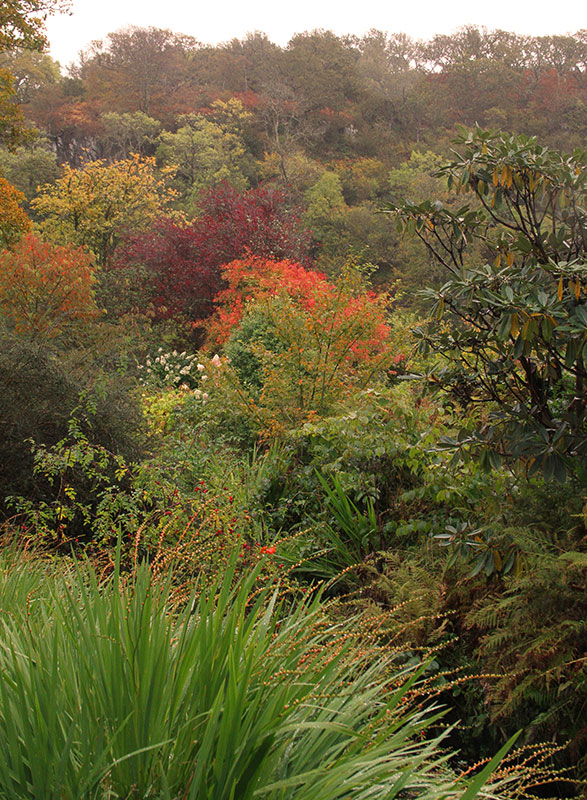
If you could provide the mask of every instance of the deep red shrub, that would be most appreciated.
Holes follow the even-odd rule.
[[[160,317],[172,317],[183,315],[193,320],[207,317],[213,308],[212,301],[220,286],[219,268],[202,257],[201,238],[193,226],[183,226],[167,218],[162,218],[148,231],[129,235],[116,252],[111,269],[122,272],[134,268],[144,268],[147,285],[143,287],[142,297],[146,303],[153,303]]]
[[[284,192],[264,187],[242,192],[224,184],[204,193],[199,202],[199,215],[191,224],[182,226],[169,219],[160,219],[150,231],[131,234],[117,252],[111,269],[145,268],[147,275],[147,294],[161,316],[183,315],[194,321],[207,318],[213,311],[212,299],[224,285],[221,270],[222,265],[249,254],[277,260],[286,258],[310,266],[310,233],[302,227],[299,210],[288,208]]]

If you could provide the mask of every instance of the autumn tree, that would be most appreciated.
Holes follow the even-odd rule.
[[[99,157],[100,136],[104,131],[104,127],[101,123],[99,109],[96,105],[86,100],[83,87],[78,87],[76,82],[61,81],[57,84],[49,84],[35,96],[27,108],[27,114],[44,133],[50,142],[59,163],[67,163],[73,167],[79,167],[88,161]]]
[[[94,255],[99,265],[107,263],[124,234],[133,230],[144,230],[155,219],[161,216],[173,198],[173,194],[166,185],[166,174],[157,173],[154,159],[142,159],[137,154],[131,158],[109,164],[100,160],[88,163],[83,168],[73,169],[66,165],[60,179],[54,184],[43,187],[40,194],[31,204],[42,218],[41,229],[44,234],[55,242],[87,247]]]
[[[221,268],[226,286],[216,296],[214,302],[214,315],[206,325],[208,347],[214,349],[221,347],[241,323],[249,304],[264,297],[269,297],[282,290],[297,302],[308,308],[314,304],[317,295],[330,291],[330,285],[325,274],[311,269],[307,269],[298,263],[288,260],[274,260],[252,255],[246,258],[233,260]]]
[[[54,245],[43,241],[36,236],[30,234],[23,237],[16,245],[0,254],[0,307],[4,324],[18,333],[23,333],[35,337],[52,337],[58,335],[75,320],[90,320],[98,314],[93,298],[92,288],[94,281],[92,258],[82,248]]]
[[[301,218],[301,209],[289,204],[284,191],[262,186],[242,193],[225,183],[219,187],[204,193],[198,203],[198,215],[194,226],[202,235],[204,256],[219,266],[242,256],[247,252],[257,255],[275,259],[287,258],[308,266],[312,261],[310,254],[310,235]]]
[[[31,222],[22,208],[21,205],[25,198],[24,194],[19,191],[7,181],[0,176],[0,247],[7,247],[17,242],[25,233],[31,232],[32,226]]]
[[[47,45],[47,41],[44,26],[47,15],[66,10],[70,4],[67,0],[12,0],[8,3],[3,3],[0,9],[0,50],[9,50],[19,47],[35,50],[43,50]]]
[[[128,236],[117,252],[108,280],[131,280],[131,275],[140,272],[141,280],[150,300],[162,316],[180,316],[195,321],[205,319],[213,312],[213,298],[223,285],[221,266],[248,253],[277,259],[289,257],[307,265],[311,263],[309,252],[310,236],[302,224],[299,209],[288,207],[284,193],[274,189],[262,188],[241,192],[225,183],[204,193],[198,204],[198,216],[189,226],[167,219],[158,220],[148,231]]]
[[[367,291],[358,272],[348,268],[334,283],[321,274],[290,261],[277,261],[249,256],[226,265],[222,270],[228,287],[216,298],[217,313],[208,324],[208,347],[215,351],[222,346],[242,387],[239,398],[248,393],[246,404],[255,414],[263,435],[275,436],[320,414],[328,414],[346,397],[376,379],[384,377],[393,360],[390,329],[386,323],[386,298]]]
[[[169,30],[152,27],[146,28],[131,26],[109,34],[105,41],[95,41],[83,55],[79,71],[86,84],[89,98],[98,101],[104,110],[123,112],[139,112],[159,119],[173,109],[174,98],[189,80],[189,55],[198,48],[197,42],[191,37],[173,33]]]

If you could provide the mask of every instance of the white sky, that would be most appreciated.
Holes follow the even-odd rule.
[[[215,44],[237,37],[241,38],[249,31],[264,31],[276,44],[285,45],[293,34],[317,28],[332,30],[337,34],[350,33],[360,35],[372,28],[390,32],[405,32],[416,38],[429,38],[438,33],[452,33],[461,25],[471,24],[535,35],[572,33],[587,27],[587,0],[523,0],[489,0],[483,3],[464,0],[359,0],[294,0],[288,4],[274,0],[212,0],[198,3],[188,0],[73,0],[71,16],[61,15],[50,18],[47,23],[51,55],[65,66],[76,59],[78,52],[92,40],[103,38],[109,33],[127,25],[154,26],[194,36],[200,42]]]

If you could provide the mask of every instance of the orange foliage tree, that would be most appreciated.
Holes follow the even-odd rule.
[[[303,306],[314,303],[315,298],[332,287],[323,273],[305,268],[298,263],[287,260],[273,261],[267,258],[250,255],[243,259],[237,259],[222,267],[222,276],[228,287],[218,293],[215,299],[216,313],[207,323],[207,343],[210,348],[217,349],[227,341],[232,331],[242,320],[247,304],[275,294],[279,288]]]
[[[23,234],[30,232],[32,228],[31,222],[24,211],[21,207],[21,203],[25,200],[24,194],[18,190],[4,178],[0,177],[0,246],[7,247],[17,242]]]
[[[298,263],[286,260],[275,261],[257,256],[251,256],[228,263],[223,269],[223,276],[228,286],[215,297],[216,313],[208,325],[208,346],[216,349],[226,342],[235,327],[239,325],[249,305],[283,293],[317,325],[328,323],[333,331],[340,331],[351,325],[354,333],[348,341],[349,353],[360,360],[385,349],[391,331],[385,321],[385,305],[388,298],[366,289],[357,273],[347,271],[341,280],[336,283],[331,282],[323,273],[303,267]]]
[[[366,290],[359,274],[354,270],[348,269],[335,284],[322,274],[288,261],[277,261],[252,256],[230,263],[224,269],[224,276],[229,286],[217,296],[217,312],[208,325],[208,346],[217,349],[223,346],[231,361],[230,369],[224,369],[225,375],[234,374],[242,386],[241,395],[266,434],[279,435],[280,430],[296,426],[318,414],[328,414],[349,395],[383,377],[393,367],[395,355],[390,328],[386,322],[387,297]],[[211,403],[215,389],[213,379],[210,384]]]
[[[56,245],[43,241],[33,234],[27,234],[13,248],[0,254],[0,311],[5,322],[18,333],[24,333],[35,336],[56,336],[75,320],[89,320],[99,314],[92,295],[94,279],[92,257],[81,248]]]

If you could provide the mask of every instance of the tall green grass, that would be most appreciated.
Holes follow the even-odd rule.
[[[0,797],[9,800],[69,800],[117,798],[148,798],[198,800],[248,800],[254,797],[275,800],[337,800],[406,797],[431,798],[471,797],[472,779],[457,781],[448,768],[439,738],[426,738],[426,731],[439,713],[408,702],[419,676],[373,659],[369,648],[360,651],[348,625],[333,627],[325,617],[319,598],[309,599],[293,608],[268,590],[255,591],[255,572],[237,581],[234,562],[206,591],[195,587],[190,601],[179,608],[172,581],[156,582],[146,567],[123,579],[118,570],[102,582],[90,564],[48,565],[8,553],[0,558]]]

